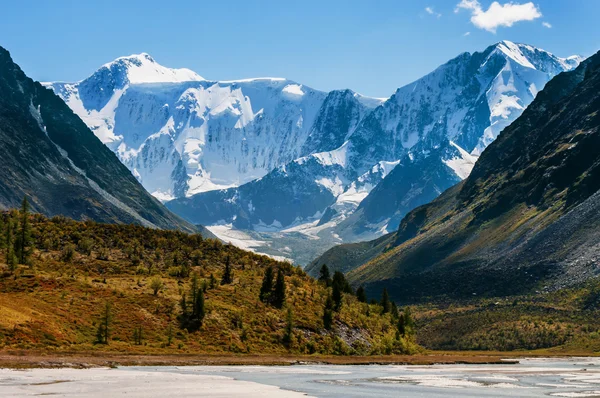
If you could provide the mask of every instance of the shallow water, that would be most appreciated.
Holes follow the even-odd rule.
[[[212,397],[299,397],[305,395],[316,397],[548,397],[600,397],[600,358],[572,358],[568,359],[519,359],[520,364],[492,365],[459,365],[403,366],[384,365],[354,366],[304,365],[281,367],[250,366],[152,367],[124,367],[117,369],[91,369],[85,370],[63,369],[40,369],[24,371],[0,370],[0,396],[21,397],[39,395],[68,396],[95,396],[162,397],[166,396],[189,397],[193,396]]]

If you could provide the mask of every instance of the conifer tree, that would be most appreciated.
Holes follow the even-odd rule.
[[[0,214],[0,250],[5,248],[5,223],[4,216],[1,212]]]
[[[273,293],[273,297],[272,304],[277,308],[282,308],[285,302],[286,292],[285,280],[283,272],[279,267],[278,271],[274,289]]]
[[[291,344],[293,336],[293,313],[291,307],[288,307],[287,311],[286,322],[286,326],[284,334],[283,339],[284,344],[289,348]]]
[[[328,287],[331,286],[331,277],[329,269],[326,264],[323,264],[320,270],[319,279],[317,279]]]
[[[6,223],[5,235],[4,239],[6,248],[6,262],[11,272],[15,271],[17,263],[17,258],[14,251],[14,223],[10,214]]]
[[[113,319],[112,306],[110,302],[105,302],[104,309],[101,316],[99,326],[97,330],[96,337],[98,343],[105,344],[109,344],[110,333],[111,329],[110,327]]]
[[[383,310],[382,313],[389,313],[391,309],[391,304],[390,302],[388,293],[386,288],[384,288],[382,294],[381,302],[380,303],[382,307]]]
[[[323,319],[324,328],[328,330],[332,329],[333,319],[333,310],[334,304],[333,300],[331,296],[328,296],[326,301],[325,304],[324,310]]]
[[[227,256],[224,273],[223,274],[221,281],[221,285],[231,284],[233,281],[233,272],[231,267],[230,258],[231,257]]]
[[[209,281],[209,288],[211,289],[215,289],[217,286],[217,279],[213,276],[215,275],[211,273]]]
[[[271,299],[272,290],[273,286],[273,269],[270,265],[265,271],[259,296],[260,301],[267,303],[269,303]]]
[[[356,294],[356,296],[359,302],[367,303],[367,297],[364,289],[362,285],[357,289]]]
[[[397,305],[393,302],[391,302],[391,310],[390,310],[392,321],[395,322],[399,317],[399,311]]]
[[[205,302],[204,293],[199,289],[196,296],[196,301],[194,305],[194,310],[193,319],[196,327],[199,328],[202,324],[205,317]]]
[[[133,336],[135,346],[136,345],[142,345],[143,334],[142,327],[140,326],[135,328],[134,329]]]
[[[17,236],[15,240],[15,254],[20,264],[28,264],[31,253],[31,227],[29,219],[29,203],[26,196],[24,198],[21,207],[19,228]]]
[[[334,305],[333,306],[333,310],[337,312],[341,309],[343,295],[342,291],[342,287],[340,283],[336,283],[335,279],[332,285],[332,292],[331,297],[333,301]]]
[[[182,317],[185,318],[187,317],[188,311],[186,297],[185,291],[182,295],[180,302],[180,306],[182,311]]]
[[[192,275],[191,284],[190,294],[192,305],[195,305],[197,293],[199,289],[199,280],[198,275],[199,274],[195,273]]]
[[[406,333],[406,327],[405,323],[404,314],[400,314],[396,323],[397,331],[397,332],[396,336],[398,340],[401,337],[405,337]]]
[[[415,324],[413,319],[412,316],[410,308],[408,306],[404,308],[404,311],[403,316],[407,334],[412,335],[415,333]]]

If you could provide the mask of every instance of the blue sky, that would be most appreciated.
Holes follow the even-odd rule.
[[[164,66],[189,68],[210,80],[224,80],[264,76],[286,77],[318,89],[351,88],[366,95],[388,97],[397,88],[418,78],[462,52],[482,50],[489,45],[504,39],[536,45],[560,56],[576,54],[590,55],[600,49],[600,0],[538,0],[533,3],[517,0],[509,4],[503,0],[494,5],[488,0],[364,0],[242,1],[162,0],[44,1],[20,0],[3,2],[1,9],[0,45],[8,49],[28,75],[42,81],[75,81],[85,78],[101,65],[119,56],[147,52]]]

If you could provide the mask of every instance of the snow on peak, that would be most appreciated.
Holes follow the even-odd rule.
[[[118,58],[102,66],[96,73],[106,69],[114,73],[123,73],[130,84],[151,83],[174,83],[190,81],[201,81],[205,79],[196,73],[187,68],[175,69],[165,67],[159,64],[147,53],[142,53]]]
[[[583,59],[581,56],[575,55],[565,58],[558,57],[547,51],[530,45],[512,42],[507,40],[504,40],[496,44],[496,48],[510,59],[525,67],[536,69],[546,72],[548,68],[552,68],[554,64],[558,64],[563,70],[570,70],[575,68],[580,64]]]
[[[283,93],[293,96],[302,96],[306,93],[302,90],[302,85],[296,84],[287,84],[282,90]]]
[[[523,66],[535,69],[535,67],[523,53],[520,46],[510,41],[505,40],[497,44],[497,48],[507,56],[516,62]]]

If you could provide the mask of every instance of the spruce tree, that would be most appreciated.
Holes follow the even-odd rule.
[[[404,310],[403,316],[407,334],[412,335],[415,333],[415,325],[414,321],[412,317],[411,311],[409,307],[405,307]]]
[[[31,227],[29,219],[29,203],[26,196],[24,198],[21,205],[20,218],[20,222],[17,237],[15,240],[15,253],[20,264],[28,264],[31,253]]]
[[[388,293],[386,288],[384,288],[382,294],[381,302],[380,303],[382,307],[383,310],[382,313],[389,313],[391,309],[391,304],[390,302]]]
[[[329,269],[327,265],[323,264],[320,270],[319,278],[318,280],[323,283],[328,287],[331,286],[331,277]]]
[[[395,322],[399,317],[399,311],[397,305],[393,302],[391,302],[391,310],[390,310],[392,321]]]
[[[205,316],[205,302],[204,293],[200,290],[198,290],[194,307],[194,315],[193,315],[195,326],[198,328],[202,326],[203,320]]]
[[[6,223],[5,237],[4,237],[6,249],[6,262],[11,272],[15,271],[17,263],[17,258],[14,251],[14,223],[10,214]]]
[[[333,310],[337,312],[338,311],[340,310],[342,303],[343,294],[342,289],[342,285],[334,280],[332,284],[332,292],[331,297],[333,301],[334,305],[333,306]]]
[[[398,319],[396,323],[397,331],[397,340],[401,337],[405,337],[406,333],[406,328],[404,316],[403,314],[400,314]]]
[[[194,305],[196,301],[197,293],[199,289],[199,283],[198,274],[194,273],[192,276],[190,294],[192,305]]]
[[[280,267],[278,271],[274,289],[273,293],[273,297],[272,304],[277,308],[282,308],[285,302],[286,289],[285,282],[285,278],[283,272]]]
[[[209,287],[211,290],[216,288],[217,286],[217,280],[214,275],[215,274],[211,273],[209,281]]]
[[[289,348],[292,342],[293,334],[293,313],[291,307],[288,307],[287,311],[286,322],[286,326],[284,334],[283,339],[284,344]]]
[[[182,312],[182,316],[183,318],[187,318],[188,312],[186,297],[185,291],[181,296],[180,305]]]
[[[1,212],[0,215],[0,250],[5,248],[5,238],[4,240],[5,234],[5,229],[6,225],[5,224],[4,216]]]
[[[272,290],[273,286],[273,268],[269,266],[265,271],[259,296],[260,301],[267,303],[269,303],[271,299]]]
[[[110,328],[113,318],[112,310],[112,306],[110,302],[105,302],[104,309],[101,316],[99,326],[97,330],[96,337],[98,343],[105,344],[109,344],[110,332]]]
[[[334,304],[333,300],[331,296],[328,296],[324,306],[323,323],[325,329],[329,330],[332,328],[333,320],[333,310]]]
[[[231,257],[227,256],[224,273],[223,274],[221,281],[221,285],[231,284],[233,281],[233,273],[232,268],[230,262],[230,258]]]
[[[367,303],[367,297],[364,289],[362,285],[357,289],[356,294],[356,296],[359,302]]]

